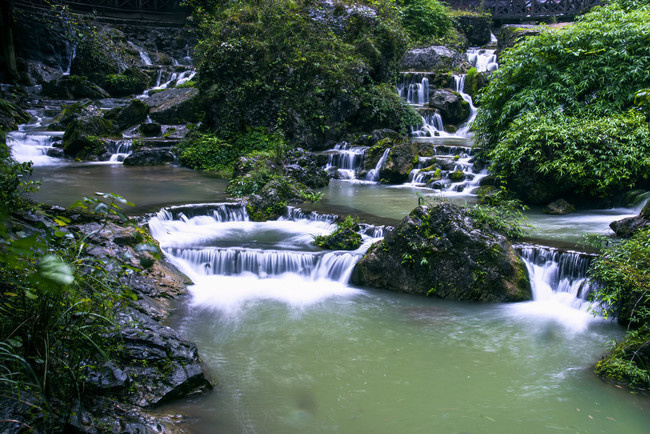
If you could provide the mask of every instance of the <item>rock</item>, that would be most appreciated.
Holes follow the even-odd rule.
[[[123,130],[127,128],[141,123],[145,121],[149,110],[149,107],[145,103],[138,99],[132,99],[129,104],[123,107],[117,107],[112,109],[104,114],[104,118],[115,121],[121,130]]]
[[[491,18],[490,14],[481,14],[475,13],[470,15],[460,15],[455,17],[454,20],[455,27],[461,31],[466,36],[468,45],[475,47],[482,46],[489,43],[491,39]]]
[[[44,83],[42,89],[42,95],[54,98],[75,99],[85,98],[94,99],[108,98],[110,96],[108,92],[94,83],[82,77],[73,75],[64,76],[57,80]]]
[[[199,116],[198,89],[194,88],[182,88],[178,89],[174,88],[165,90],[156,93],[147,99],[147,103],[151,109],[150,116],[153,120],[162,124],[178,124],[196,122]]]
[[[415,49],[410,51],[405,54],[400,63],[400,69],[404,71],[435,72],[447,72],[451,71],[466,72],[471,66],[466,59],[464,55],[448,48],[443,46],[428,46],[430,47]]]
[[[503,235],[478,229],[466,210],[449,203],[442,203],[432,207],[418,207],[400,222],[397,228],[388,233],[382,242],[373,245],[354,269],[352,280],[353,284],[364,285],[396,291],[435,296],[447,299],[486,302],[524,301],[532,298],[526,267],[516,255],[511,245]]]
[[[115,97],[125,97],[125,96],[141,94],[150,86],[151,82],[150,76],[138,68],[134,67],[129,67],[119,74],[109,74],[103,79],[104,86],[111,95]]]
[[[356,250],[362,245],[362,236],[357,232],[359,228],[357,224],[355,228],[341,228],[329,235],[316,237],[314,244],[325,249],[336,250]]]
[[[562,215],[570,213],[575,211],[575,207],[565,200],[563,199],[558,199],[548,204],[544,209],[544,213],[554,215]]]
[[[156,122],[147,122],[149,123],[144,123],[140,125],[138,129],[143,135],[148,136],[157,136],[161,134],[162,132],[161,124]]]
[[[124,166],[157,166],[169,164],[175,161],[175,155],[168,149],[144,149],[132,153],[125,158],[123,162]]]
[[[314,154],[301,148],[297,148],[287,152],[285,156],[287,163],[283,168],[285,174],[305,185],[311,188],[320,188],[328,185],[330,179],[327,173],[317,162],[317,159]]]
[[[72,120],[66,129],[63,137],[64,151],[66,155],[82,159],[95,159],[106,152],[106,146],[99,138],[117,136],[121,131],[116,122],[106,119],[101,116],[86,116]]]
[[[28,113],[11,103],[0,98],[0,131],[9,131],[17,129],[18,124],[25,123],[29,121],[31,117]]]
[[[95,105],[93,105],[91,99],[82,99],[84,100],[77,101],[69,105],[65,105],[62,110],[48,127],[48,130],[53,131],[64,131],[71,122],[75,119],[82,116],[101,116],[101,109]]]
[[[464,180],[465,178],[465,174],[462,170],[458,169],[448,174],[451,182],[459,182]]]
[[[439,110],[444,122],[453,124],[457,124],[461,123],[469,117],[470,113],[469,103],[464,100],[460,94],[450,89],[436,89],[431,95],[429,105],[431,107]]]
[[[635,232],[640,229],[645,227],[650,226],[650,199],[643,208],[638,216],[630,217],[612,222],[609,226],[618,237],[628,238],[634,235]]]
[[[379,174],[380,179],[391,184],[401,184],[407,181],[409,174],[414,167],[417,160],[417,146],[408,139],[404,140],[396,139],[400,141],[391,147],[391,151],[385,165],[380,169]]]
[[[501,27],[499,32],[497,46],[497,56],[499,56],[501,52],[507,48],[513,47],[515,44],[524,38],[537,35],[544,31],[545,27],[536,25],[516,24],[506,24]]]

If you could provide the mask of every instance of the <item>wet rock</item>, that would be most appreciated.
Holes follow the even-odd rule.
[[[149,123],[144,123],[139,126],[138,130],[145,136],[156,136],[160,135],[162,131],[161,124],[156,122],[147,122]]]
[[[470,47],[471,46],[482,46],[489,43],[491,40],[491,16],[488,14],[480,14],[476,13],[471,15],[460,15],[454,18],[455,27],[461,31],[465,36]]]
[[[311,188],[318,188],[327,186],[329,183],[329,177],[318,163],[316,158],[313,153],[307,151],[301,148],[297,148],[288,152],[285,157],[287,162],[283,168],[285,173],[292,178]]]
[[[385,165],[380,169],[379,174],[381,180],[393,184],[401,184],[407,181],[409,174],[414,167],[414,163],[417,162],[417,147],[409,140],[400,138],[398,142],[391,147],[391,151]]]
[[[199,116],[198,89],[194,88],[182,88],[178,89],[174,88],[165,90],[156,93],[147,99],[147,104],[151,107],[150,116],[153,120],[162,124],[178,124],[196,122]]]
[[[507,48],[513,47],[519,41],[527,37],[538,35],[546,28],[543,26],[520,24],[506,24],[501,27],[498,35],[497,52],[497,56],[499,56],[501,52]]]
[[[459,93],[451,90],[452,89],[436,89],[431,95],[429,105],[431,107],[439,110],[442,117],[445,122],[453,124],[457,124],[461,123],[469,117],[470,113],[469,103],[465,101]]]
[[[175,161],[175,155],[168,149],[144,149],[132,153],[125,158],[123,162],[124,166],[157,166],[169,164]]]
[[[31,117],[30,115],[19,107],[7,101],[0,99],[0,130],[4,131],[17,130],[18,124],[27,122]]]
[[[148,105],[139,99],[132,99],[129,104],[123,107],[117,107],[112,109],[104,114],[104,118],[115,121],[121,130],[123,130],[127,128],[141,123],[145,121],[149,110]]]
[[[562,215],[570,213],[575,211],[575,207],[564,199],[558,199],[548,204],[544,209],[544,213],[554,215]]]
[[[145,90],[151,86],[151,80],[150,76],[140,69],[135,67],[130,67],[118,74],[110,74],[105,77],[103,81],[103,84],[107,91],[114,97],[125,97],[125,96],[142,94]]]
[[[650,226],[650,201],[648,201],[638,216],[630,217],[612,222],[609,226],[617,236],[627,238],[631,237],[638,230]]]
[[[54,98],[75,99],[83,98],[96,99],[106,98],[110,97],[108,92],[94,83],[82,77],[73,75],[64,76],[57,80],[44,83],[42,89],[42,95]]]
[[[449,177],[450,181],[454,182],[458,182],[463,181],[466,177],[465,173],[461,170],[459,169],[449,173]]]
[[[466,59],[464,55],[448,48],[443,46],[428,46],[430,47],[415,49],[410,51],[405,54],[400,63],[400,69],[404,71],[437,72],[446,72],[451,71],[466,72],[471,66]]]
[[[66,129],[63,137],[64,151],[66,155],[82,159],[96,159],[101,155],[106,154],[106,144],[99,138],[108,137],[114,137],[120,134],[120,129],[117,123],[109,119],[105,119],[101,116],[85,116],[72,120]]]
[[[385,237],[383,241],[372,246],[355,268],[352,278],[352,283],[396,291],[434,296],[447,299],[486,302],[523,301],[531,299],[532,295],[525,265],[515,254],[511,245],[504,236],[498,233],[479,229],[466,210],[448,203],[442,203],[433,207],[418,207],[402,220],[398,226]]]
[[[71,104],[63,106],[62,110],[48,127],[48,130],[53,131],[64,131],[71,122],[75,119],[82,116],[101,116],[101,110],[95,105],[94,105],[90,99],[82,99]]]

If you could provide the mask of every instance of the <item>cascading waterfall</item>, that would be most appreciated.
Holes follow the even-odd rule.
[[[543,246],[522,245],[515,248],[528,269],[534,302],[513,307],[522,309],[525,314],[558,318],[562,324],[577,330],[582,330],[591,322],[597,320],[592,313],[598,306],[598,302],[592,302],[588,300],[590,294],[594,289],[594,285],[587,276],[587,271],[594,256],[578,252],[565,251]]]
[[[378,182],[380,178],[380,172],[381,168],[385,165],[390,153],[390,147],[383,152],[383,153],[377,164],[374,169],[371,169],[368,173],[366,177],[367,180],[375,182]]]
[[[410,104],[413,105],[421,105],[429,103],[429,79],[425,76],[420,77],[420,74],[404,74],[402,82],[397,87],[398,94]]]
[[[477,69],[478,72],[493,71],[498,69],[498,65],[497,61],[496,50],[492,49],[470,48],[467,52],[467,57],[470,64]]]
[[[465,101],[469,104],[470,110],[470,114],[467,120],[461,125],[455,135],[462,136],[467,136],[470,128],[477,114],[477,108],[473,105],[472,97],[464,92],[465,88],[465,83],[466,75],[464,74],[462,75],[455,75],[454,78],[455,87],[455,91],[459,93],[463,99]]]
[[[54,143],[61,139],[63,132],[46,131],[43,124],[44,120],[43,110],[38,111],[34,110],[27,110],[32,118],[30,123],[19,125],[18,130],[7,133],[6,139],[7,143],[11,150],[12,156],[18,162],[27,162],[31,161],[34,165],[54,165],[60,163],[60,159],[48,156],[48,154],[53,148]]]
[[[130,138],[125,140],[119,140],[112,142],[107,146],[107,150],[112,153],[109,162],[122,162],[126,157],[132,153],[132,144],[133,142]]]
[[[250,222],[243,204],[205,204],[195,206],[171,207],[160,211],[149,222],[150,231],[159,242],[166,256],[193,280],[194,303],[203,306],[211,306],[227,312],[234,312],[244,303],[264,299],[278,300],[293,305],[308,305],[332,296],[352,295],[359,291],[348,286],[347,282],[356,263],[371,243],[377,239],[374,235],[383,235],[383,229],[365,225],[362,236],[366,242],[356,251],[323,251],[313,246],[313,236],[333,232],[335,216],[324,214],[306,213],[292,207],[281,220],[264,222]]]
[[[145,66],[149,66],[153,65],[153,63],[150,58],[148,54],[142,49],[130,41],[128,41],[128,44],[137,51],[138,51],[140,58],[142,62]]]
[[[347,144],[334,145],[336,146],[328,153],[328,161],[325,167],[325,170],[330,171],[335,168],[340,179],[355,179],[357,170],[361,168],[367,147],[352,147]]]

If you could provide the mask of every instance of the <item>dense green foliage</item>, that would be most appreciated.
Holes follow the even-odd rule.
[[[261,0],[230,2],[226,8],[214,8],[211,14],[200,8],[199,18],[203,20],[203,35],[197,48],[200,58],[198,86],[205,104],[207,126],[222,134],[243,131],[247,126],[262,127],[283,133],[289,142],[307,145],[319,145],[328,139],[335,139],[348,132],[385,127],[405,130],[417,118],[412,109],[396,98],[391,88],[397,72],[397,64],[407,46],[407,36],[401,25],[397,9],[389,2],[376,2],[373,6],[339,3],[329,6],[314,1]]]
[[[404,26],[407,30],[412,41],[419,44],[424,43],[430,43],[445,36],[450,32],[452,25],[447,8],[436,0],[400,0],[399,3],[402,13],[402,21]]]
[[[528,38],[503,54],[500,68],[480,97],[480,110],[474,125],[487,158],[494,161],[493,171],[509,184],[516,180],[520,192],[525,192],[529,180],[541,180],[562,194],[562,186],[568,183],[582,196],[605,196],[618,189],[641,183],[648,180],[648,119],[628,111],[636,109],[635,98],[638,92],[650,86],[650,32],[648,26],[650,11],[647,7],[625,11],[614,5],[595,9],[578,20],[576,24]]]
[[[646,228],[638,231],[633,237],[604,250],[601,255],[595,260],[590,269],[590,277],[600,283],[599,289],[594,293],[594,298],[603,302],[600,313],[606,316],[618,316],[620,322],[629,324],[628,332],[624,340],[613,347],[611,351],[596,367],[596,372],[611,379],[628,383],[635,386],[650,387],[650,330],[648,326],[650,319],[650,229]]]
[[[333,250],[355,250],[359,248],[363,241],[361,236],[358,232],[360,229],[358,219],[348,216],[344,219],[337,222],[335,231],[328,235],[318,235],[314,237],[314,244],[320,247]]]
[[[259,128],[248,128],[239,135],[230,135],[230,139],[224,139],[210,133],[196,133],[178,145],[178,156],[180,163],[189,168],[219,173],[223,175],[229,175],[232,171],[233,164],[238,157],[259,151],[280,153],[285,146],[284,140],[278,134],[268,134]]]

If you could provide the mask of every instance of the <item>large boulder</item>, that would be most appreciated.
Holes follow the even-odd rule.
[[[102,116],[88,116],[74,119],[70,122],[65,131],[63,137],[63,141],[64,151],[66,155],[82,159],[97,159],[106,152],[106,145],[100,138],[115,137],[119,135],[121,131],[117,123]]]
[[[446,299],[485,302],[528,301],[532,296],[526,267],[516,255],[511,245],[505,237],[498,233],[479,229],[466,210],[449,203],[442,203],[433,207],[418,207],[402,220],[398,226],[385,237],[383,241],[372,246],[354,269],[352,280],[355,284],[414,294],[431,295]]]
[[[166,165],[175,161],[175,155],[168,149],[144,149],[132,153],[125,158],[123,162],[124,166],[155,166]]]
[[[330,179],[327,173],[321,166],[317,164],[317,159],[314,154],[301,148],[297,148],[287,152],[285,156],[286,162],[283,168],[285,174],[310,188],[319,188],[328,186]]]
[[[618,220],[613,222],[609,225],[616,235],[620,237],[629,238],[638,230],[645,227],[650,226],[650,199],[645,205],[639,215]]]
[[[499,31],[497,46],[497,55],[498,57],[503,50],[513,47],[517,43],[527,37],[538,35],[546,29],[544,26],[521,24],[506,24],[501,27]]]
[[[31,118],[29,114],[20,108],[9,102],[2,99],[0,99],[0,131],[8,131],[17,129],[18,124],[27,122]]]
[[[73,75],[69,75],[43,84],[42,89],[42,95],[55,98],[74,99],[86,98],[95,99],[107,98],[110,97],[108,92],[94,83],[82,77]]]
[[[195,88],[171,88],[156,93],[146,100],[150,108],[150,116],[153,120],[162,124],[179,124],[195,122],[199,120],[199,109],[198,90]]]
[[[461,31],[465,35],[467,42],[470,46],[482,46],[491,42],[491,15],[488,13],[483,14],[475,13],[466,13],[464,14],[460,14],[454,18],[455,27]]]
[[[382,181],[392,184],[401,184],[407,181],[409,174],[414,167],[414,163],[417,162],[417,156],[418,154],[416,145],[407,138],[398,140],[391,148],[390,154],[383,167],[380,167],[379,176]]]
[[[104,118],[115,121],[121,130],[123,130],[127,128],[141,123],[145,121],[149,110],[149,107],[145,103],[138,99],[132,99],[129,104],[123,107],[117,107],[112,109],[104,114]]]
[[[444,122],[452,124],[459,124],[468,118],[470,114],[470,107],[468,102],[464,100],[460,94],[450,89],[436,89],[431,95],[429,105],[431,107],[439,110]]]
[[[464,55],[448,48],[443,46],[428,46],[430,47],[414,49],[405,54],[400,63],[400,69],[404,71],[437,72],[446,72],[451,71],[466,72],[471,66]]]

